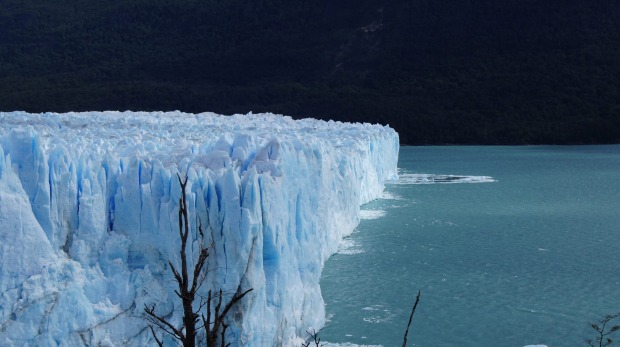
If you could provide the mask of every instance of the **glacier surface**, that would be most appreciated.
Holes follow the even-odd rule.
[[[326,318],[319,285],[320,273],[326,259],[337,250],[341,239],[353,231],[360,218],[360,205],[380,196],[385,181],[397,179],[398,134],[387,126],[320,121],[311,119],[298,120],[271,114],[234,115],[128,112],[48,113],[0,112],[0,346],[142,346],[155,344],[143,318],[143,305],[156,305],[157,311],[172,321],[181,322],[181,308],[173,290],[176,286],[166,262],[179,254],[178,202],[181,192],[176,174],[189,175],[188,196],[193,237],[192,251],[197,249],[196,225],[202,221],[212,247],[205,290],[221,288],[231,297],[238,288],[253,288],[230,315],[229,341],[242,346],[295,346],[309,330],[321,328]]]

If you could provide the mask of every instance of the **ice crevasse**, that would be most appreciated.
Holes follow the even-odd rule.
[[[174,323],[180,323],[182,310],[174,291],[176,285],[166,262],[177,262],[179,249],[178,208],[181,191],[176,174],[188,176],[187,198],[190,206],[191,245],[187,248],[191,260],[200,238],[195,234],[199,222],[203,224],[211,248],[206,281],[201,290],[221,289],[230,297],[240,288],[254,288],[229,315],[228,341],[241,346],[296,346],[308,329],[319,329],[326,321],[319,283],[321,270],[326,259],[337,250],[341,238],[352,232],[359,221],[360,205],[380,196],[385,180],[397,178],[398,134],[387,126],[291,118],[272,114],[233,115],[129,112],[44,113],[0,112],[0,346],[134,346],[155,345],[142,313],[144,305],[155,306],[158,312]]]

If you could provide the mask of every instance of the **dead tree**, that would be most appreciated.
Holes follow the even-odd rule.
[[[407,343],[407,339],[412,320],[414,314],[420,299],[421,291],[418,291],[415,302],[412,309],[407,326],[404,336],[403,347],[406,347]],[[302,343],[301,347],[310,347],[313,342],[315,347],[320,347],[325,346],[320,343],[320,339],[314,330],[312,334],[308,331],[306,332],[311,336],[306,342]],[[620,327],[613,327],[616,328],[620,330]],[[592,347],[594,346],[591,344]],[[603,327],[604,330],[604,324]]]
[[[416,309],[419,302],[421,292],[419,290],[418,293],[410,315],[407,327],[405,332],[404,337],[403,347],[406,347],[407,343],[407,338],[409,331],[410,326],[412,322],[412,319]]]
[[[229,346],[230,344],[226,344],[225,339],[225,333],[228,326],[224,321],[224,319],[227,315],[232,307],[253,289],[251,288],[243,292],[238,290],[230,301],[225,306],[223,310],[221,310],[223,294],[221,288],[219,291],[219,296],[212,316],[211,311],[211,304],[215,298],[212,295],[212,290],[209,291],[207,301],[207,314],[206,318],[202,313],[202,319],[206,335],[207,347],[216,346],[218,337],[218,331],[220,331],[221,345],[223,347]]]
[[[620,313],[611,315],[607,315],[597,323],[592,323],[591,326],[597,333],[596,339],[586,339],[587,344],[592,347],[599,347],[610,346],[614,341],[608,336],[615,332],[620,330],[620,325],[614,325],[610,327],[607,326],[611,321],[620,316]]]
[[[311,347],[311,343],[314,343],[314,346],[317,347],[322,347],[325,345],[320,342],[321,340],[318,336],[317,332],[314,329],[312,333],[311,333],[308,331],[306,331],[307,333],[310,337],[306,342],[302,344],[302,347]]]
[[[209,253],[209,248],[204,246],[204,231],[199,221],[198,230],[200,237],[198,257],[194,263],[191,279],[189,274],[190,268],[186,254],[187,242],[190,234],[189,229],[189,215],[186,197],[187,176],[183,179],[178,175],[182,195],[179,201],[178,223],[181,246],[179,254],[181,265],[180,273],[170,260],[168,261],[171,271],[178,286],[174,293],[181,299],[183,310],[182,327],[176,327],[165,317],[155,312],[155,304],[150,307],[145,305],[144,309],[146,319],[151,323],[149,327],[158,345],[163,347],[163,342],[157,335],[153,326],[154,325],[180,342],[183,347],[195,347],[199,328],[205,329],[207,347],[217,347],[218,332],[222,346],[228,346],[225,341],[225,333],[228,326],[224,321],[231,308],[253,289],[251,288],[241,293],[240,287],[227,305],[220,311],[222,304],[223,294],[220,288],[213,316],[211,312],[211,305],[214,298],[210,290],[206,301],[201,297],[198,307],[194,309],[194,304],[198,291],[204,282],[206,275],[204,269]],[[202,317],[203,327],[196,325]],[[202,310],[206,306],[206,319]]]

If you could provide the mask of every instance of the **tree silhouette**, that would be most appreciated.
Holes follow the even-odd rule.
[[[610,346],[614,341],[610,337],[611,334],[619,330],[620,330],[620,325],[614,325],[608,328],[609,322],[620,316],[620,312],[616,314],[611,314],[607,315],[596,323],[592,323],[591,326],[597,333],[596,339],[586,339],[587,344],[592,347],[599,347]]]
[[[411,312],[407,326],[404,336],[403,347],[406,347],[407,343],[407,339],[409,331],[410,325],[411,327],[412,319],[420,299],[421,291],[419,290],[417,294],[416,299]]]
[[[206,300],[201,296],[196,309],[194,305],[200,288],[205,281],[206,273],[204,266],[209,255],[209,247],[205,247],[202,223],[199,221],[198,230],[200,237],[198,257],[194,263],[191,278],[189,274],[190,268],[187,257],[186,251],[189,234],[188,208],[186,198],[187,174],[183,180],[179,174],[178,177],[182,195],[179,201],[178,221],[179,225],[179,235],[181,242],[179,254],[181,265],[180,273],[171,260],[167,260],[178,287],[175,293],[182,301],[183,313],[182,325],[178,327],[173,324],[165,317],[156,313],[155,305],[144,307],[145,319],[150,322],[149,327],[156,342],[159,346],[163,346],[163,340],[158,337],[153,326],[157,327],[177,340],[185,347],[195,347],[199,329],[204,328],[206,337],[206,347],[216,347],[219,339],[221,347],[227,346],[225,333],[228,326],[225,322],[226,317],[232,307],[253,289],[251,288],[241,292],[241,285],[227,304],[222,309],[223,293],[221,288],[216,296],[209,290]],[[216,301],[212,314],[212,305]],[[206,317],[203,310],[206,305]],[[202,319],[202,326],[198,325]]]

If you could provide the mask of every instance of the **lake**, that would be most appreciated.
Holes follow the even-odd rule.
[[[608,314],[620,311],[620,145],[605,146],[443,147],[402,147],[399,160],[399,180],[388,184],[382,197],[362,207],[362,221],[354,233],[343,241],[338,252],[325,263],[321,283],[329,323],[318,333],[323,341],[343,345],[369,345],[402,346],[403,336],[417,291],[421,289],[421,298],[409,333],[408,346],[521,346],[541,344],[549,346],[586,346],[584,339],[596,337],[589,324]]]

